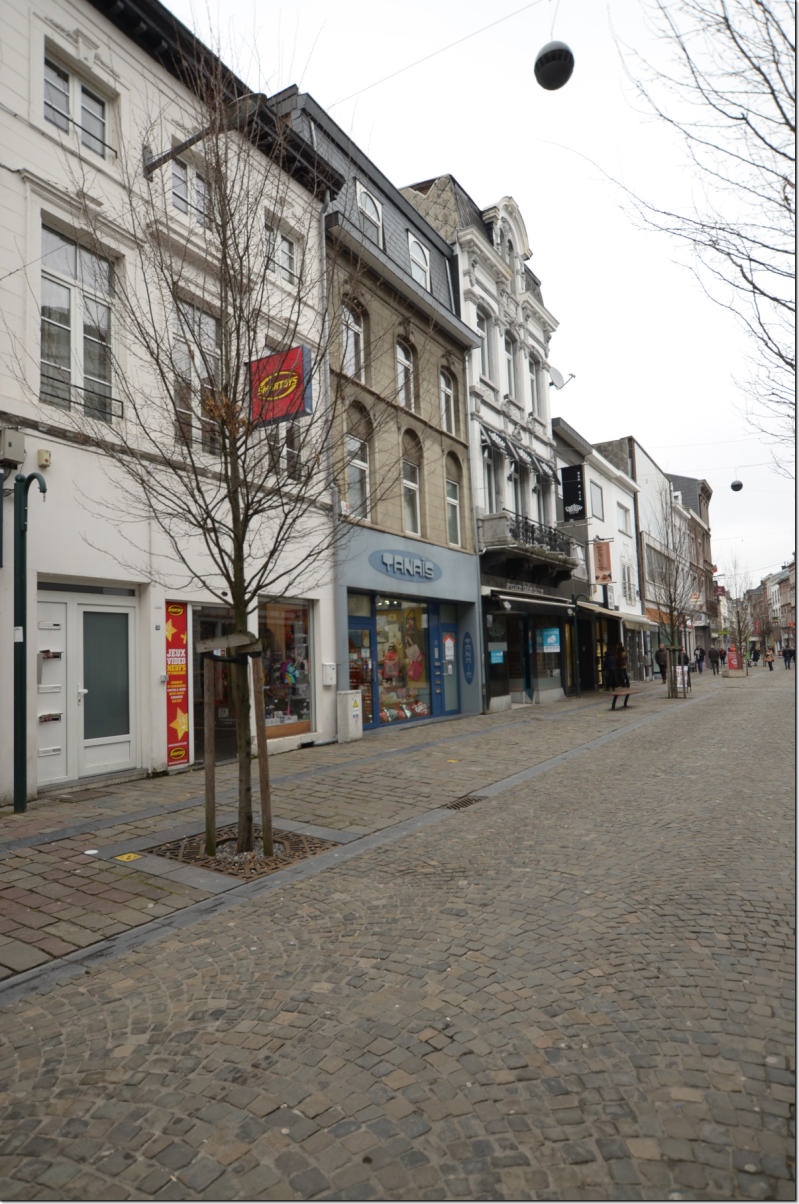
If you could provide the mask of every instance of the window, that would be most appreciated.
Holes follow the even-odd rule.
[[[538,364],[537,360],[532,355],[528,357],[529,389],[530,389],[530,412],[535,416],[540,416]]]
[[[44,64],[44,118],[65,132],[69,129],[70,124],[74,124],[79,133],[81,145],[104,158],[107,146],[106,135],[106,103],[78,79],[72,76],[50,59],[46,58]],[[79,113],[77,120],[72,116]]]
[[[462,476],[461,467],[456,457],[449,454],[446,458],[446,503],[447,537],[450,545],[461,546],[461,530],[460,507],[461,480]]]
[[[267,226],[266,234],[267,242],[267,270],[273,273],[277,273],[281,279],[292,285],[298,281],[297,263],[297,246],[293,239],[279,231]]]
[[[218,451],[219,433],[219,421],[215,415],[216,381],[220,368],[221,330],[219,320],[186,302],[179,302],[175,321],[176,336],[173,348],[175,433],[176,440],[186,447],[198,442],[203,450],[212,454]]]
[[[598,484],[592,481],[590,484],[591,515],[600,519],[604,519],[604,511],[603,490]]]
[[[490,316],[483,310],[478,309],[476,317],[477,332],[480,339],[479,353],[480,357],[480,376],[490,380],[492,375],[490,336]]]
[[[348,433],[347,438],[347,498],[350,516],[365,519],[369,517],[369,451],[367,442]]]
[[[511,335],[505,334],[504,347],[506,378],[507,394],[509,398],[515,399],[517,395],[515,364],[516,345],[515,341]]]
[[[513,512],[517,515],[524,516],[525,512],[525,505],[523,485],[523,474],[518,464],[514,462],[511,467],[511,471],[508,477],[508,482],[511,487],[511,499]]]
[[[622,589],[624,600],[630,603],[634,603],[635,599],[635,594],[633,580],[632,565],[622,563]]]
[[[416,408],[415,373],[414,355],[410,346],[402,341],[397,341],[396,348],[397,394],[397,403],[413,412]]]
[[[484,444],[483,451],[485,504],[486,513],[491,514],[496,513],[498,509],[497,500],[497,477],[493,450],[488,446]]]
[[[444,430],[451,434],[457,434],[457,414],[454,383],[452,378],[447,371],[441,370],[439,377],[439,384],[441,408],[441,420]]]
[[[429,252],[416,237],[409,233],[409,247],[412,278],[423,287],[429,291],[430,283]]]
[[[402,482],[403,508],[403,519],[404,529],[408,534],[421,535],[421,479],[422,449],[418,438],[411,432],[406,432],[403,439]]]
[[[356,195],[362,232],[382,248],[382,207],[372,194],[359,183],[356,183]]]
[[[342,324],[343,344],[342,372],[362,382],[364,378],[364,321],[362,313],[351,306],[344,306]]]
[[[301,449],[302,443],[300,426],[295,422],[287,422],[285,426],[285,467],[286,475],[290,480],[297,481],[301,480],[302,474],[302,462]]]
[[[626,534],[631,534],[631,516],[629,508],[628,508],[619,503],[617,505],[617,524],[620,531]]]
[[[43,401],[69,410],[76,390],[80,393],[83,408],[89,416],[109,422],[112,416],[112,327],[111,300],[113,276],[111,262],[46,227],[42,231],[41,364],[40,396]]]
[[[204,225],[208,225],[209,215],[209,199],[206,181],[199,173],[193,170],[183,160],[172,160],[172,205],[186,215],[192,214]]]

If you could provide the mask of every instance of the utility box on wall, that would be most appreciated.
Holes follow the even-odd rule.
[[[340,691],[337,696],[337,739],[339,743],[350,742],[361,738],[363,733],[362,718],[362,698],[360,690],[351,690],[349,691]]]

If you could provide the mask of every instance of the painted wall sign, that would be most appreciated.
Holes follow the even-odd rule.
[[[464,677],[467,684],[471,684],[474,678],[475,664],[474,646],[472,637],[470,633],[466,632],[463,637],[462,642],[462,665]]]
[[[311,366],[311,354],[308,348],[300,346],[250,362],[251,417],[252,423],[267,425],[312,413]]]
[[[169,765],[189,764],[189,697],[187,637],[188,627],[188,605],[183,603],[167,602],[165,629],[166,661],[167,759]]]
[[[404,552],[391,550],[381,550],[370,553],[369,564],[378,571],[395,580],[427,582],[438,581],[442,575],[442,570],[439,565],[425,557],[411,555]]]
[[[612,579],[611,558],[611,553],[609,541],[596,540],[593,544],[594,554],[595,583],[600,584],[606,584],[610,583]]]

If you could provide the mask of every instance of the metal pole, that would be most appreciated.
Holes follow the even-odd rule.
[[[38,483],[40,492],[45,495],[47,488],[43,475],[34,471],[26,476],[20,473],[15,476],[14,489],[14,734],[14,813],[26,812],[27,802],[27,708],[26,653],[27,602],[27,566],[26,543],[28,507],[28,490],[35,479]]]

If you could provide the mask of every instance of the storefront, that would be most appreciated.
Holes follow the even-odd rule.
[[[483,597],[486,690],[488,710],[504,709],[515,703],[545,703],[561,697],[572,688],[573,632],[568,605],[564,600],[542,594],[534,598],[490,589]]]
[[[476,563],[472,555],[392,537],[388,548],[384,533],[354,530],[342,571],[342,608],[346,616],[346,629],[340,633],[345,669],[340,676],[339,688],[361,690],[363,729],[470,713],[480,713],[481,693],[477,646]]]
[[[302,735],[312,730],[313,712],[311,657],[311,605],[305,601],[262,602],[258,609],[258,636],[261,642],[264,679],[264,713],[268,738]],[[203,701],[207,684],[214,692],[215,731],[217,760],[233,759],[236,750],[235,715],[231,685],[231,664],[223,658],[201,657],[195,650],[192,663],[194,760],[201,760],[203,752]],[[199,641],[230,634],[235,629],[231,608],[215,606],[194,606],[192,610],[193,649]]]

